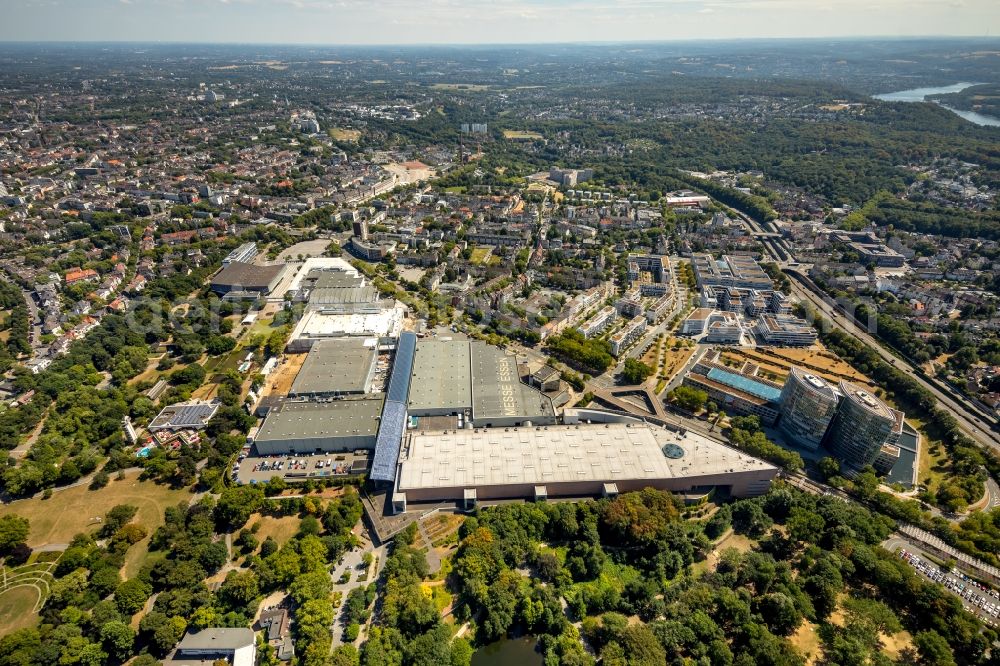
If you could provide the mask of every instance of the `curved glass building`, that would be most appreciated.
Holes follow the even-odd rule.
[[[780,414],[779,427],[783,433],[798,445],[814,450],[819,447],[837,411],[840,395],[826,380],[793,366],[780,395]]]
[[[828,437],[827,446],[835,456],[851,468],[859,469],[874,463],[884,445],[894,445],[898,440],[900,419],[882,400],[870,392],[841,380],[840,391],[843,396]]]

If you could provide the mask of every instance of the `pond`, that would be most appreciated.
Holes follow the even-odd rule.
[[[485,646],[474,653],[471,660],[471,666],[542,666],[543,660],[541,654],[535,651],[537,637],[521,637],[513,639],[504,639]]]

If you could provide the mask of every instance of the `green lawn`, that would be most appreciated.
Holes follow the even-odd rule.
[[[472,264],[476,265],[480,265],[483,263],[490,252],[490,248],[475,248],[472,252],[469,261]]]
[[[31,627],[37,623],[38,615],[33,612],[35,605],[38,600],[40,592],[36,587],[24,585],[0,593],[0,635],[5,635],[23,628]]]
[[[134,520],[151,533],[163,523],[163,511],[168,506],[187,501],[192,497],[187,489],[178,490],[148,481],[138,481],[139,470],[133,470],[126,473],[121,481],[113,475],[107,487],[94,491],[89,490],[86,484],[54,492],[50,499],[35,498],[22,500],[0,506],[0,516],[14,514],[27,518],[30,522],[29,546],[34,547],[46,544],[69,543],[75,534],[96,530],[101,523],[100,519],[114,506],[120,504],[132,504],[139,508]],[[145,550],[145,542],[141,542],[132,548]]]

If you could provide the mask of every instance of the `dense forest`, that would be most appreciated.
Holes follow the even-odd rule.
[[[986,664],[988,644],[996,637],[939,586],[919,578],[910,567],[878,546],[893,528],[890,520],[836,499],[809,495],[781,486],[762,498],[725,504],[701,520],[683,520],[682,509],[670,495],[650,489],[612,499],[574,503],[514,504],[483,509],[464,522],[446,585],[456,595],[453,612],[457,621],[470,623],[475,644],[486,644],[515,632],[537,635],[547,665],[584,665],[596,662],[626,666],[672,664],[801,665],[806,659],[790,638],[803,627],[817,635],[827,664]],[[362,666],[463,663],[456,653],[467,646],[448,643],[430,598],[420,593],[419,583],[427,574],[423,553],[410,547],[404,535],[397,543],[383,580],[388,596],[379,624],[361,651]],[[726,550],[706,564],[714,542],[733,531],[754,544],[750,550]],[[913,636],[912,646],[893,658],[884,649],[885,639],[905,629]]]
[[[130,663],[149,666],[159,663],[187,631],[208,627],[242,627],[251,625],[254,613],[264,596],[278,588],[287,589],[296,606],[295,634],[300,663],[310,666],[329,663],[331,648],[330,626],[334,616],[329,568],[345,551],[358,545],[351,531],[362,515],[357,492],[349,491],[331,502],[312,498],[266,500],[260,488],[242,487],[224,490],[218,498],[209,497],[165,509],[165,523],[154,532],[148,545],[152,555],[137,574],[123,581],[121,574],[128,550],[149,535],[147,527],[135,521],[137,506],[116,505],[104,518],[97,532],[76,534],[54,569],[55,580],[43,610],[40,626],[19,630],[0,638],[0,663],[16,666],[97,665]],[[259,522],[247,523],[254,512],[273,517],[298,516],[299,531],[281,546],[273,538],[257,539]],[[231,559],[221,534],[233,533],[233,557],[243,566],[231,568],[212,592],[205,579],[218,574]],[[270,646],[263,647],[258,664],[278,666]]]
[[[948,107],[968,111],[972,111],[1000,119],[1000,85],[995,84],[973,85],[960,92],[930,95],[932,99]]]
[[[19,287],[0,278],[0,313],[4,313],[0,318],[0,338],[4,343],[0,348],[0,373],[4,373],[11,368],[18,357],[30,353],[31,349],[29,339],[30,315],[22,293]]]

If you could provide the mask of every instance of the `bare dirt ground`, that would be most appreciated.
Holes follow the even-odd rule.
[[[817,633],[817,625],[807,620],[803,620],[796,632],[789,637],[789,641],[794,645],[805,658],[807,666],[812,666],[820,661],[822,657],[822,650],[819,637]]]
[[[428,180],[436,175],[434,169],[428,168],[411,169],[402,164],[395,163],[386,165],[383,168],[397,177],[397,185],[403,185]]]
[[[307,354],[302,353],[298,354],[285,354],[282,361],[278,366],[267,378],[265,385],[264,395],[284,395],[288,393],[292,385],[306,358]]]
[[[769,374],[775,376],[780,381],[788,375],[791,366],[795,365],[811,371],[833,383],[838,383],[842,379],[868,388],[873,391],[877,388],[871,380],[831,353],[817,346],[813,348],[776,348],[732,349],[725,352],[724,356],[737,359],[748,360],[758,365],[765,376]]]

